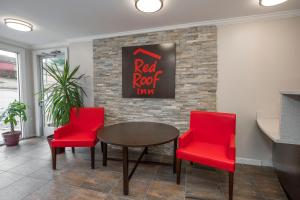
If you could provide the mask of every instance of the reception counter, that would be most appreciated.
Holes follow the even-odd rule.
[[[273,165],[276,170],[279,180],[282,186],[290,199],[295,200],[299,200],[300,198],[300,129],[300,91],[281,91],[281,111],[279,117],[273,116],[268,116],[263,113],[257,113],[257,123],[262,132],[268,136],[274,143],[273,148]]]

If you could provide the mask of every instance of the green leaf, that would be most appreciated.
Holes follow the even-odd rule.
[[[80,66],[76,66],[72,71],[70,68],[68,61],[66,61],[63,67],[63,70],[60,70],[56,63],[51,63],[45,66],[44,69],[48,75],[52,77],[56,81],[54,83],[38,93],[40,98],[44,100],[45,109],[47,114],[46,116],[48,120],[52,122],[55,126],[59,126],[65,124],[69,121],[69,112],[72,107],[83,107],[83,100],[82,95],[86,95],[86,94],[80,83],[81,79],[85,77],[85,73],[77,76]]]
[[[26,105],[20,101],[14,100],[14,101],[10,103],[6,110],[0,115],[0,120],[3,120],[4,124],[10,124],[11,126],[11,132],[15,131],[14,130],[14,126],[16,126],[18,121],[17,122],[18,117],[21,121],[27,121],[26,110]]]

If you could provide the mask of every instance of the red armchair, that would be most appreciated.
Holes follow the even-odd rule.
[[[196,111],[192,111],[190,118],[190,129],[185,133],[179,137],[179,146],[176,153],[177,159],[177,184],[180,184],[180,178],[181,164],[182,160],[185,160],[201,164],[228,171],[229,173],[229,199],[232,200],[233,190],[233,180],[235,168],[235,139],[236,119],[236,115],[234,114],[212,112]]]
[[[54,138],[51,142],[52,164],[53,169],[56,169],[56,148],[61,147],[72,147],[73,154],[75,151],[74,147],[90,147],[91,151],[91,168],[94,169],[95,151],[95,146],[98,142],[97,135],[97,131],[102,128],[103,128],[104,124],[104,108],[81,108],[77,109],[73,107],[70,111],[70,119],[69,123],[59,128],[54,131]]]

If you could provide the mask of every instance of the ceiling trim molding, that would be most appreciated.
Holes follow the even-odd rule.
[[[252,15],[248,16],[238,17],[223,19],[215,20],[211,20],[196,22],[182,24],[166,26],[157,27],[153,28],[139,29],[136,30],[104,34],[92,35],[84,37],[72,38],[68,39],[64,42],[58,43],[54,43],[43,45],[33,45],[32,48],[35,49],[47,48],[48,47],[63,46],[67,45],[71,43],[91,41],[96,39],[100,39],[111,38],[115,37],[131,35],[147,33],[170,30],[187,28],[199,26],[212,25],[220,26],[224,25],[242,23],[252,22],[266,20],[270,20],[281,19],[300,16],[300,9],[295,10],[291,10],[278,12],[274,12],[266,14]]]
[[[66,41],[64,42],[57,42],[51,43],[40,45],[32,45],[31,48],[33,50],[40,50],[56,48],[63,48],[68,47],[70,43]],[[84,40],[87,41],[89,40]]]
[[[32,47],[31,45],[19,42],[9,39],[2,37],[0,37],[0,43],[1,43],[12,46],[25,49],[31,49]]]

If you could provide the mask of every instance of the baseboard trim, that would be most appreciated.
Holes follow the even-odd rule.
[[[240,164],[245,164],[249,165],[262,166],[273,167],[273,165],[272,161],[268,160],[263,160],[253,159],[247,158],[237,157],[237,163]]]

